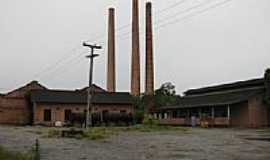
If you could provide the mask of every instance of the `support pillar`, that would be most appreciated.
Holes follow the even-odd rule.
[[[227,108],[227,113],[228,125],[230,125],[231,113],[230,105],[228,105]]]
[[[211,111],[212,121],[211,125],[214,126],[215,122],[215,112],[214,107],[211,107]]]
[[[164,119],[167,119],[168,117],[168,113],[166,111],[164,114]]]
[[[215,117],[215,111],[213,106],[211,109],[211,114],[213,120]]]

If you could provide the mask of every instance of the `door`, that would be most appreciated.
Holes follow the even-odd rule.
[[[64,114],[65,118],[65,122],[71,122],[72,118],[72,111],[70,109],[66,109],[65,112],[65,116]]]

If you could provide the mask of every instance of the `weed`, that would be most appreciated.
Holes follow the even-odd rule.
[[[33,158],[33,154],[29,152],[30,153],[26,153],[14,152],[8,151],[2,147],[0,147],[0,159],[3,160],[32,160]]]
[[[50,129],[48,132],[48,133],[47,137],[50,138],[60,138],[61,136],[61,131],[56,129]]]

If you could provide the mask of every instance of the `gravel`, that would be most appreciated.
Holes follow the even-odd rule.
[[[110,159],[119,160],[248,160],[270,160],[270,141],[266,140],[270,138],[270,129],[233,129],[229,128],[223,129],[206,129],[194,128],[187,132],[183,132],[179,131],[175,132],[170,131],[166,132],[156,132],[152,133],[142,132],[126,132],[118,135],[114,135],[107,139],[101,140],[73,139],[59,138],[45,138],[43,134],[51,128],[39,127],[34,127],[28,126],[26,127],[0,126],[0,145],[14,151],[27,151],[31,149],[35,143],[35,139],[39,139],[41,148],[41,154],[42,160],[106,160]]]

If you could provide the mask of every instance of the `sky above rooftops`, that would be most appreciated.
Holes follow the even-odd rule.
[[[106,85],[107,17],[107,8],[116,7],[116,28],[120,28],[116,38],[116,63],[117,91],[129,91],[130,85],[131,35],[130,31],[131,13],[131,1],[125,0],[56,0],[39,1],[35,0],[0,0],[0,92],[7,92],[33,80],[37,80],[49,88],[59,88],[70,89],[81,88],[87,85],[88,77],[88,61],[85,57],[88,53],[87,49],[82,47],[81,43],[85,40],[102,45],[104,49],[97,52],[101,55],[95,60],[94,82],[106,89]],[[222,0],[155,0],[153,4],[154,38],[155,84],[157,89],[162,83],[169,81],[176,85],[177,92],[181,93],[187,89],[207,86],[216,84],[262,77],[265,69],[270,66],[270,0],[233,0],[226,2]],[[145,56],[144,37],[144,7],[144,1],[140,0],[141,57],[141,88],[144,89],[144,60]]]

